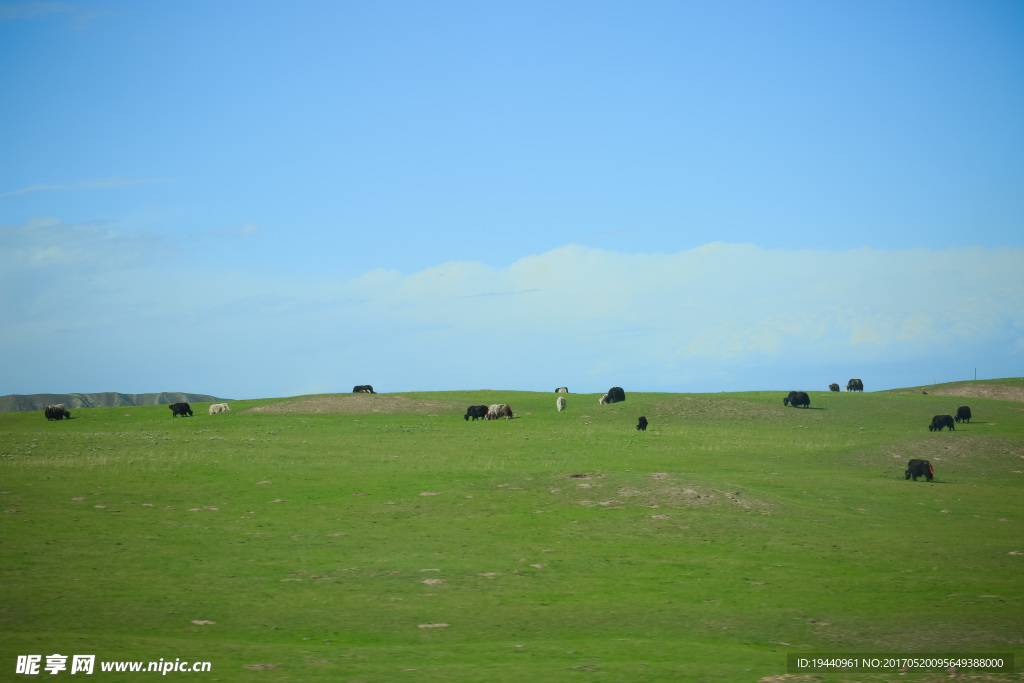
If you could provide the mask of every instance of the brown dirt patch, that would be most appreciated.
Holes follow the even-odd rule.
[[[982,398],[987,398],[999,400],[1019,401],[1024,402],[1024,387],[999,384],[975,383],[966,383],[961,385],[946,387],[922,388],[931,395],[935,395]]]
[[[353,395],[331,395],[297,398],[257,407],[242,412],[253,412],[271,414],[414,414],[428,415],[457,412],[461,415],[465,410],[463,404],[453,401],[412,399],[395,395],[381,395],[355,394]]]
[[[927,459],[935,466],[955,462],[959,459],[970,461],[988,461],[1005,464],[1016,464],[1020,459],[1024,459],[1024,446],[1017,440],[992,437],[970,437],[954,435],[958,438],[930,438],[924,437],[908,442],[888,445],[866,454],[860,460],[863,464],[880,462],[876,454],[880,452],[884,458],[882,462],[892,461],[901,477],[903,468],[909,459]]]
[[[679,485],[655,477],[656,481],[640,486],[621,485],[616,488],[615,494],[618,498],[607,501],[579,500],[579,504],[589,507],[601,506],[607,509],[616,509],[620,506],[675,509],[682,508],[703,508],[723,506],[736,506],[746,511],[766,515],[771,514],[772,503],[742,495],[738,492],[726,491],[695,485]],[[660,515],[652,515],[656,520]]]

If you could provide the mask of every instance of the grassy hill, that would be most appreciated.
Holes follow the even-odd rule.
[[[598,406],[599,395],[569,394],[566,413],[555,412],[555,394],[491,391],[323,396],[232,402],[230,414],[207,415],[206,404],[194,402],[195,418],[171,418],[165,406],[79,409],[71,421],[47,422],[35,413],[0,414],[0,639],[10,668],[18,654],[94,654],[98,660],[196,660],[212,662],[211,678],[226,681],[569,681],[950,680],[944,670],[901,677],[896,671],[785,679],[787,653],[1024,653],[1024,403],[985,396],[942,395],[930,389],[864,393],[810,392],[810,409],[783,407],[784,391],[719,394],[631,394],[624,403]],[[931,417],[970,404],[975,418],[952,432],[928,432]],[[466,405],[509,402],[516,419],[466,422]],[[934,482],[903,480],[909,458],[929,458],[936,472]],[[102,673],[102,681],[137,680],[140,674]],[[977,383],[1012,390],[1020,380]],[[640,414],[650,421],[647,433],[634,430]],[[1020,680],[1017,674],[994,674],[989,680]]]

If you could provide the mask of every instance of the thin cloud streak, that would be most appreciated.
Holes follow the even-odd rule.
[[[59,2],[25,2],[0,5],[0,22],[29,21],[43,20],[49,18],[63,18],[69,20],[69,25],[77,31],[88,29],[93,21],[107,17],[122,16],[110,10],[84,7],[79,4]]]
[[[229,227],[216,230],[215,234],[219,237],[227,239],[239,240],[243,240],[255,238],[262,236],[263,232],[261,227],[254,223],[248,223],[243,225]]]
[[[535,288],[531,289],[516,291],[490,292],[465,295],[464,298],[500,297],[517,295],[531,293],[540,291],[539,289]]]
[[[88,189],[124,187],[142,184],[170,182],[170,179],[107,179],[109,180],[91,181],[83,182],[66,185],[38,184],[0,194],[0,198],[16,196],[39,191]]]
[[[0,5],[0,21],[21,20],[30,20],[61,12],[73,12],[77,9],[74,4],[58,2],[25,2]]]

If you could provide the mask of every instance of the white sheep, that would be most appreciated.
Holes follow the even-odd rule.
[[[558,397],[556,400],[556,406],[558,411],[561,412],[565,410],[566,405],[566,401],[565,397]]]

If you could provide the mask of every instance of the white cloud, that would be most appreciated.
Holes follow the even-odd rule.
[[[33,218],[18,226],[0,225],[0,263],[7,276],[20,276],[25,268],[41,268],[78,264],[85,272],[55,271],[53,275],[57,277],[94,275],[109,273],[117,269],[156,261],[175,251],[174,247],[159,235],[140,231],[124,231],[116,230],[103,223],[70,224],[54,218]]]
[[[831,341],[882,346],[946,334],[967,338],[993,326],[1002,317],[1019,315],[1010,304],[1020,304],[1024,295],[1024,249],[1011,253],[971,250],[888,252],[870,250],[842,253],[766,250],[746,245],[712,245],[672,255],[624,254],[572,246],[521,259],[506,268],[491,268],[478,263],[449,263],[407,276],[376,271],[341,286],[370,299],[376,311],[402,310],[402,316],[476,326],[485,324],[523,329],[565,329],[570,325],[604,326],[610,330],[669,330],[686,338],[725,341],[726,353],[779,350],[784,340]],[[469,298],[505,293],[499,300],[466,302]],[[714,355],[714,342],[700,353]]]
[[[99,260],[97,244],[133,253],[133,238],[103,229],[39,222],[34,232],[23,226],[12,249],[35,249],[39,261],[88,256],[76,264],[76,289],[55,289],[45,278],[25,296],[32,305],[9,306],[1,328],[26,345],[45,343],[48,335],[74,335],[76,344],[91,338],[188,340],[196,345],[230,339],[230,355],[194,361],[190,369],[265,384],[266,389],[215,389],[222,395],[283,395],[302,385],[324,392],[367,381],[390,390],[494,387],[519,388],[566,384],[593,391],[615,384],[654,389],[774,388],[782,375],[789,382],[807,375],[815,386],[824,367],[850,368],[853,377],[873,363],[927,368],[928,375],[957,361],[1012,367],[1024,341],[1024,250],[951,249],[892,252],[873,250],[842,252],[768,250],[748,245],[715,244],[674,254],[627,254],[569,245],[498,268],[475,262],[448,262],[410,275],[379,268],[347,281],[327,273],[307,273],[300,281],[293,275],[196,267],[166,272],[151,261]],[[94,367],[119,363],[113,351],[108,359],[95,358]],[[53,243],[24,236],[54,235],[62,236]]]
[[[75,259],[73,255],[68,251],[58,246],[53,246],[43,249],[38,248],[30,250],[28,257],[31,264],[35,266],[58,265],[62,265],[72,263]]]
[[[590,363],[594,368],[651,363],[666,373],[681,372],[685,366],[727,367],[734,364],[825,364],[839,360],[861,363],[901,362],[954,354],[956,349],[992,343],[1016,346],[1016,338],[1006,339],[1008,321],[1020,328],[1024,317],[1024,250],[947,249],[892,252],[866,249],[844,252],[766,250],[749,245],[714,244],[675,254],[622,254],[573,245],[521,259],[503,269],[476,263],[448,263],[411,275],[375,272],[341,285],[341,290],[361,295],[363,303],[343,313],[372,319],[391,330],[429,323],[446,331],[441,340],[490,339],[495,354],[542,349],[546,339],[560,339],[567,351],[560,363]],[[539,362],[555,364],[553,351]]]

